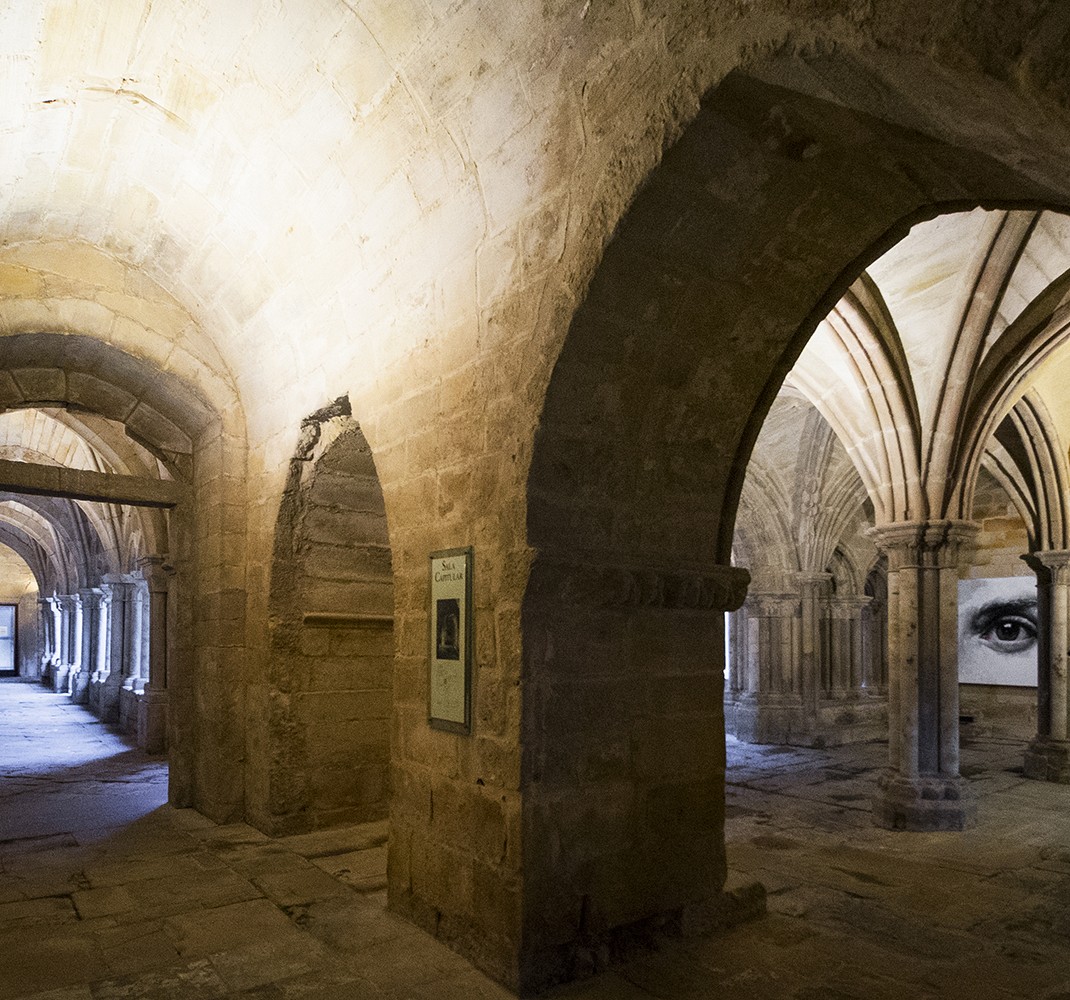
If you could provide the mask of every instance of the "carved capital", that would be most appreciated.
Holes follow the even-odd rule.
[[[1054,585],[1070,585],[1070,550],[1047,550],[1027,554],[1020,557],[1037,573],[1038,578],[1042,578]]]
[[[835,596],[830,599],[830,608],[832,619],[854,619],[860,617],[863,609],[872,602],[872,598],[864,595],[852,595],[848,596]]]
[[[973,550],[980,527],[978,523],[962,520],[896,522],[868,529],[866,533],[888,558],[890,570],[911,566],[930,568],[954,568],[967,561]]]
[[[748,592],[743,608],[749,617],[780,618],[791,618],[796,616],[800,613],[799,600],[799,594],[776,592]]]
[[[100,606],[103,595],[102,589],[96,588],[85,588],[79,590],[79,594],[83,608],[89,610],[94,610]]]
[[[70,612],[81,608],[81,596],[77,593],[58,595],[55,599],[63,611]]]

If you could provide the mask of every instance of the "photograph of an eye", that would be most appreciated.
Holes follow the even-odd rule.
[[[1037,682],[1037,603],[1035,579],[1030,576],[963,580],[958,583],[959,679],[961,683],[1020,686],[1035,686]]]

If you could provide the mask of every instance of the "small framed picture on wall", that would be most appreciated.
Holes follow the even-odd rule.
[[[472,597],[473,549],[469,547],[435,552],[430,557],[430,651],[429,723],[434,728],[466,734],[471,733],[471,704],[473,631],[472,626]]]

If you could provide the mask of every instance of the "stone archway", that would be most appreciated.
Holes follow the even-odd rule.
[[[747,578],[727,565],[739,493],[751,448],[775,393],[813,330],[860,270],[922,219],[967,206],[1065,206],[1070,198],[1055,150],[1067,127],[1057,114],[1040,129],[1035,108],[1028,109],[1008,90],[972,93],[919,60],[914,77],[891,82],[859,64],[817,59],[806,67],[771,65],[750,75],[732,74],[706,98],[696,119],[654,173],[621,224],[568,331],[547,395],[528,480],[528,538],[536,552],[524,605],[524,926],[521,983],[561,977],[592,941],[610,944],[622,930],[680,918],[716,898],[724,879],[723,809],[722,614],[742,601]],[[906,102],[930,86],[957,112],[954,122],[925,101],[887,110],[893,92]],[[1019,169],[1025,122],[1034,125],[1029,171]],[[969,119],[988,123],[984,143],[961,126]],[[826,78],[844,84],[831,101]],[[592,803],[598,801],[601,821],[592,825]]]
[[[244,556],[244,524],[239,517],[245,457],[240,412],[222,380],[198,386],[168,368],[180,358],[189,369],[190,357],[181,350],[160,358],[142,357],[92,336],[68,333],[15,332],[4,336],[0,383],[0,402],[6,410],[42,408],[70,414],[70,424],[81,420],[83,434],[100,435],[98,445],[118,463],[111,474],[61,468],[46,477],[60,486],[59,496],[79,496],[78,483],[89,486],[94,502],[132,502],[172,508],[169,514],[140,517],[140,529],[158,550],[146,554],[158,646],[151,656],[167,668],[156,680],[153,712],[163,724],[165,703],[169,766],[169,798],[174,805],[194,806],[215,819],[235,819],[243,814],[245,741],[242,685],[245,608],[244,567],[238,580],[228,565],[241,567]],[[151,458],[134,476],[123,475],[124,436],[137,442]],[[125,494],[130,487],[149,490],[145,498]],[[25,474],[30,480],[45,466],[29,465]],[[15,488],[49,493],[29,482]],[[19,474],[20,463],[7,463],[6,472]],[[165,563],[174,569],[173,579],[160,572]]]

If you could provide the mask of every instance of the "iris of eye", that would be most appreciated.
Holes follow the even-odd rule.
[[[1005,653],[1015,653],[1023,651],[1031,647],[1036,642],[1036,629],[1032,622],[1013,618],[1002,618],[980,635],[981,640],[995,649]]]

